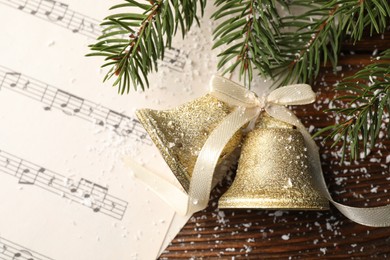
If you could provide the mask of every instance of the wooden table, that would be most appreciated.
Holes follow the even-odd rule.
[[[368,227],[354,223],[345,217],[332,206],[330,211],[313,212],[309,211],[293,211],[247,210],[243,209],[231,210],[218,210],[217,205],[218,199],[232,182],[227,178],[214,190],[208,208],[194,215],[181,231],[162,255],[160,259],[314,259],[320,257],[328,259],[360,259],[377,258],[381,259],[390,258],[390,228],[378,228]],[[320,139],[316,139],[317,143],[321,148],[321,152],[324,175],[331,193],[335,200],[353,206],[376,206],[390,204],[390,172],[386,157],[390,156],[390,140],[381,139],[381,149],[373,149],[371,153],[367,158],[346,164],[341,164],[340,159],[336,154],[336,149],[331,148],[331,142],[322,143]],[[333,85],[344,77],[350,75],[365,65],[369,64],[374,50],[380,51],[390,47],[390,32],[385,34],[372,37],[366,35],[363,40],[355,45],[351,43],[345,42],[342,47],[342,53],[337,74],[333,72],[331,67],[327,66],[322,67],[321,72],[313,86],[318,96],[316,104],[292,108],[305,125],[313,131],[331,124],[334,120],[331,115],[321,111],[328,107],[329,101],[334,96]]]

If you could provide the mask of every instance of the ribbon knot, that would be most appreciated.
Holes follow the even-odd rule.
[[[263,95],[259,97],[256,94],[256,101],[255,99],[256,106],[262,110],[264,110],[267,104],[267,100],[265,95]]]
[[[295,126],[303,136],[308,152],[309,160],[314,184],[318,187],[319,191],[338,209],[348,218],[358,223],[369,226],[390,226],[390,206],[385,206],[369,208],[360,208],[343,205],[333,200],[328,190],[322,172],[318,148],[308,132],[297,117],[284,106],[289,105],[302,105],[311,103],[315,101],[315,94],[309,85],[303,84],[291,85],[279,88],[259,98],[255,93],[248,90],[234,82],[216,75],[211,81],[211,95],[233,107],[233,111],[212,131],[199,153],[191,178],[189,190],[187,194],[165,180],[133,162],[128,157],[127,161],[136,173],[136,177],[142,180],[148,185],[179,213],[185,215],[191,215],[196,212],[202,210],[207,206],[212,186],[213,174],[223,149],[236,132],[249,122],[255,122],[261,111],[265,111],[274,118]]]
[[[264,94],[259,97],[256,93],[252,92],[249,92],[252,94],[256,110],[256,115],[249,123],[247,127],[248,128],[245,128],[244,132],[247,133],[253,130],[254,130],[256,123],[262,112],[265,111],[268,104],[267,97],[268,96]]]
[[[220,100],[231,105],[235,106],[256,107],[260,107],[265,109],[270,105],[303,105],[313,103],[315,100],[315,94],[312,90],[310,85],[304,84],[295,84],[279,88],[267,94],[266,93],[258,97],[256,93],[248,90],[236,83],[219,76],[214,76],[211,81],[210,85],[210,94]]]
[[[236,83],[220,76],[214,76],[211,81],[210,86],[210,94],[225,103],[239,107],[245,107],[247,112],[245,113],[254,113],[248,125],[244,132],[250,131],[254,129],[257,119],[264,110],[270,115],[282,121],[289,122],[288,117],[279,118],[280,112],[275,111],[283,111],[282,114],[291,114],[291,112],[282,106],[287,105],[302,105],[311,103],[315,101],[315,94],[309,85],[305,84],[295,84],[279,88],[269,93],[265,93],[259,97],[256,93],[248,90]],[[299,120],[295,117],[289,116],[294,119],[293,125],[300,124]],[[301,125],[302,133],[306,132],[305,127]],[[310,138],[310,136],[307,132],[306,138]]]

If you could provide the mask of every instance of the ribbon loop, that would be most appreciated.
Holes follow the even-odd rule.
[[[258,105],[257,96],[254,92],[248,91],[244,88],[238,84],[230,80],[224,78],[220,76],[213,76],[210,83],[210,92],[209,94],[226,103],[232,106],[241,107],[255,107]]]
[[[291,85],[279,88],[271,92],[268,96],[267,101],[275,104],[284,105],[302,105],[309,104],[314,102],[316,96],[309,85],[305,84],[294,84],[296,85]]]

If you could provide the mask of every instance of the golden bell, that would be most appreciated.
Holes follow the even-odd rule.
[[[263,113],[258,121],[254,130],[249,133],[244,141],[236,175],[234,182],[225,194],[219,199],[219,208],[255,208],[278,209],[313,210],[322,210],[329,209],[328,200],[317,191],[311,180],[312,176],[309,169],[309,163],[307,155],[307,151],[302,134],[291,125],[273,118]]]
[[[191,177],[198,155],[209,135],[218,124],[231,112],[232,108],[225,103],[209,95],[207,95],[170,110],[159,111],[148,109],[137,110],[136,114],[142,124],[160,151],[163,157],[182,186],[188,192]],[[241,135],[238,131],[225,147],[220,157],[219,163],[239,146],[241,139]]]

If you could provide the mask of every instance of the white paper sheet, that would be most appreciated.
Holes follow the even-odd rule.
[[[88,47],[100,33],[98,25],[113,2],[64,0],[0,0],[0,144],[0,259],[112,260],[137,259],[155,259],[187,221],[188,217],[179,216],[155,195],[132,177],[131,171],[123,165],[121,158],[129,155],[146,167],[177,183],[170,170],[134,115],[135,109],[145,107],[158,109],[172,107],[207,93],[209,79],[215,71],[215,55],[210,55],[211,27],[208,20],[203,21],[203,31],[195,27],[187,39],[175,41],[175,49],[170,51],[159,72],[150,77],[151,89],[145,92],[134,92],[126,96],[120,96],[107,84],[101,82],[105,73],[99,69],[102,59],[83,57],[89,51]]]
[[[3,249],[0,256],[5,259],[154,259],[174,213],[155,195],[133,181],[130,174],[120,163],[120,155],[140,149],[140,154],[155,153],[154,149],[139,123],[123,114],[132,98],[126,100],[99,88],[101,78],[97,64],[92,64],[83,57],[87,50],[86,45],[90,40],[91,33],[82,33],[78,18],[85,19],[81,14],[68,11],[62,20],[53,22],[52,17],[44,17],[50,10],[50,4],[58,6],[58,2],[42,2],[40,6],[38,1],[7,1],[10,7],[1,2],[1,31],[6,42],[2,40],[0,76],[1,80],[0,107],[1,126],[0,131],[0,212],[0,245]],[[58,25],[64,21],[71,24],[68,29]],[[8,28],[7,23],[15,25]],[[14,33],[19,30],[24,33]]]

